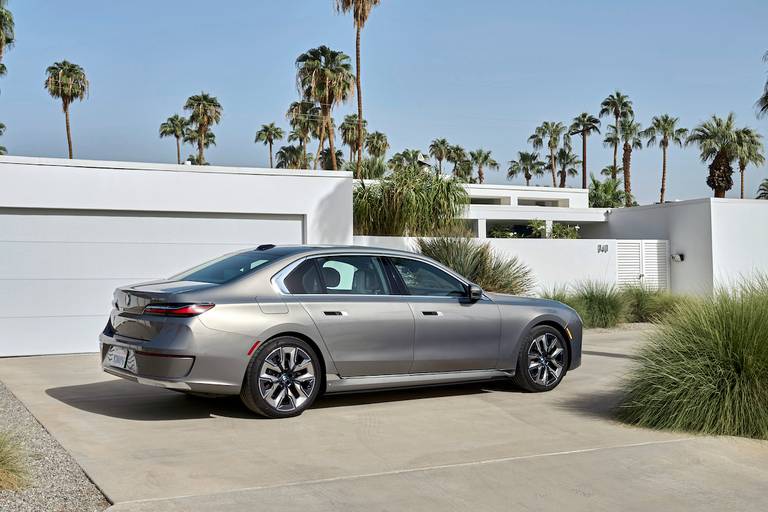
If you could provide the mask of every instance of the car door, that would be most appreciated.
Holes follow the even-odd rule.
[[[414,362],[411,373],[492,369],[496,367],[499,354],[501,327],[499,307],[486,297],[476,301],[469,301],[466,284],[443,270],[425,261],[401,257],[389,259],[408,294],[408,299],[414,315],[415,328]]]
[[[380,258],[376,256],[360,255],[328,255],[308,259],[293,271],[285,280],[286,288],[297,290],[302,304],[317,326],[336,367],[343,377],[402,374],[410,370],[413,361],[414,339],[414,317],[407,298],[393,293],[394,282],[391,276],[387,274]]]

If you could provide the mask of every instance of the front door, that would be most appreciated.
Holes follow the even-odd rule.
[[[301,302],[317,326],[336,366],[342,377],[406,374],[412,366],[414,345],[414,321],[413,314],[406,297],[393,294],[391,280],[384,272],[383,264],[378,257],[358,255],[332,255],[307,260],[285,280],[290,289],[290,282],[295,282],[297,287],[302,287]]]
[[[416,325],[414,353],[414,363],[410,372],[415,373],[491,369],[496,367],[499,354],[501,325],[499,307],[487,298],[476,301],[469,301],[465,284],[437,267],[423,261],[407,258],[390,258],[407,290]]]

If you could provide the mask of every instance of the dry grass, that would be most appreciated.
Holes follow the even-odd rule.
[[[8,433],[0,432],[0,490],[15,490],[23,486],[26,475],[26,471],[23,462],[21,450],[18,445]]]

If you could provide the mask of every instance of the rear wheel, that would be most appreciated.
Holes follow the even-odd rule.
[[[286,336],[273,339],[259,347],[248,366],[241,394],[242,401],[252,412],[271,418],[285,418],[299,415],[313,403],[319,393],[321,372],[318,356],[310,345],[300,339]]]
[[[521,345],[514,381],[517,385],[528,391],[539,392],[552,390],[561,382],[567,371],[568,359],[568,352],[565,340],[558,330],[549,326],[536,326]]]

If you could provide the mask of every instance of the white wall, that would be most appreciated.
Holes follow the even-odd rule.
[[[761,200],[718,199],[711,202],[711,229],[713,242],[713,280],[715,286],[731,286],[744,279],[760,274],[768,276],[768,201]]]
[[[189,166],[0,157],[0,356],[94,351],[98,348],[97,336],[105,324],[114,287],[164,277],[225,253],[263,243],[312,243],[349,244],[352,232],[351,179],[349,173]]]
[[[533,271],[536,282],[538,292],[573,285],[581,281],[590,280],[615,284],[617,275],[616,240],[581,239],[577,240],[553,239],[488,239],[483,241],[489,243],[493,249],[508,257],[516,256]],[[415,251],[415,238],[354,236],[354,241],[356,245]],[[598,253],[598,245],[608,245],[608,252]]]
[[[694,200],[628,208],[613,209],[609,211],[606,223],[582,225],[581,233],[582,237],[596,237],[618,239],[654,239],[669,240],[671,254],[684,254],[685,258],[683,262],[670,261],[670,290],[676,293],[689,294],[698,294],[711,293],[713,286],[713,244],[710,206],[714,200],[708,198]],[[750,243],[748,238],[741,234],[741,245]]]

